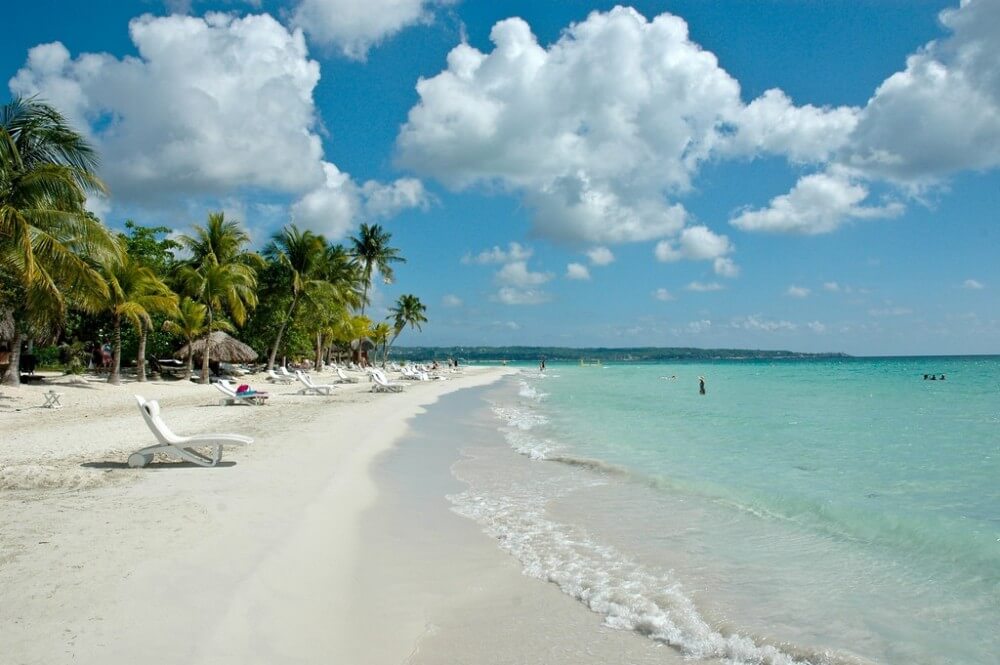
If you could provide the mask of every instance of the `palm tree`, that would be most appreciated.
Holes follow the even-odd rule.
[[[183,266],[179,269],[178,278],[184,292],[205,306],[207,311],[207,324],[204,331],[206,343],[202,359],[201,376],[200,382],[206,385],[209,381],[209,368],[211,348],[211,332],[221,329],[221,324],[225,320],[217,318],[228,312],[234,322],[240,326],[246,319],[248,310],[256,305],[255,278],[252,271],[238,270],[244,267],[234,264],[221,265],[209,263],[197,268]]]
[[[392,263],[404,263],[405,259],[399,255],[399,250],[390,246],[391,234],[385,231],[378,225],[369,225],[363,223],[360,227],[358,237],[351,237],[352,248],[350,253],[355,263],[362,270],[364,288],[361,313],[364,314],[364,308],[367,303],[373,270],[380,272],[386,284],[392,283],[393,277]]]
[[[380,344],[382,347],[382,365],[385,366],[386,358],[386,349],[392,329],[386,322],[382,322],[373,325],[368,334],[376,345],[376,350]]]
[[[246,321],[247,313],[257,305],[255,266],[262,264],[259,256],[244,249],[250,239],[237,222],[226,220],[223,213],[212,213],[205,226],[196,228],[194,236],[181,236],[180,241],[192,254],[191,259],[179,267],[177,277],[184,293],[205,306],[207,311],[206,344],[202,359],[201,383],[208,383],[212,331],[220,329],[216,319],[227,313],[235,324],[241,325]]]
[[[189,380],[193,373],[193,342],[207,330],[207,307],[185,296],[181,301],[173,319],[165,321],[163,325],[163,331],[183,337],[187,341],[188,350],[184,379]],[[215,320],[214,325],[216,330],[232,331],[232,327],[224,320]]]
[[[383,358],[383,364],[386,360],[389,349],[406,326],[421,330],[421,324],[428,322],[425,315],[426,309],[417,296],[410,294],[405,294],[400,296],[395,305],[390,310],[390,317],[393,321],[393,335],[389,343]]]
[[[326,244],[323,238],[307,230],[302,232],[293,224],[275,233],[271,241],[264,250],[264,257],[278,264],[289,278],[292,299],[288,309],[281,323],[273,345],[268,356],[267,369],[273,369],[285,330],[302,298],[307,292],[318,290],[323,282],[321,276],[326,256]]]
[[[179,240],[192,254],[190,263],[197,266],[212,258],[217,263],[241,263],[255,268],[262,265],[260,257],[255,253],[246,250],[246,246],[250,243],[250,237],[242,228],[238,221],[226,219],[223,212],[209,213],[208,219],[204,227],[196,227],[193,236],[181,236]]]
[[[99,163],[94,150],[54,108],[35,99],[16,98],[0,108],[0,269],[15,286],[8,292],[14,295],[0,302],[0,312],[9,311],[16,325],[12,341],[11,368],[5,380],[8,385],[19,385],[20,348],[26,331],[56,325],[62,321],[70,303],[89,313],[100,310],[108,293],[106,285],[88,259],[102,261],[120,254],[121,250],[116,240],[96,217],[86,212],[84,205],[87,194],[106,191],[95,172]]]
[[[140,373],[140,381],[144,380],[145,342],[148,329],[152,326],[151,313],[173,313],[177,306],[177,297],[153,271],[125,255],[119,259],[107,262],[103,267],[103,273],[108,285],[109,295],[107,307],[112,316],[114,357],[112,370],[108,382],[115,385],[120,384],[121,338],[121,326],[123,319],[133,325],[140,334],[137,368]]]

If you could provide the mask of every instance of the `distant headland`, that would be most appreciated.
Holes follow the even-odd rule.
[[[819,353],[807,353],[782,350],[724,349],[707,349],[683,347],[646,347],[624,348],[592,347],[579,348],[538,346],[449,346],[445,347],[395,347],[392,355],[398,359],[421,359],[451,357],[460,358],[469,361],[536,361],[542,357],[551,362],[569,361],[577,362],[582,358],[604,362],[702,361],[727,360],[770,360],[848,358],[848,354],[839,352]]]

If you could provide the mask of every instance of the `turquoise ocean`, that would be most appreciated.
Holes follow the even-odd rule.
[[[1000,357],[863,359],[675,364],[550,365],[545,372],[525,367],[489,399],[504,445],[468,451],[469,456],[494,455],[491,466],[455,465],[468,490],[451,498],[456,511],[479,522],[501,547],[520,560],[525,573],[554,584],[602,616],[604,624],[661,642],[687,658],[729,663],[805,663],[1000,664]],[[704,376],[708,394],[698,393],[698,377]],[[926,373],[945,374],[946,380],[924,380]]]

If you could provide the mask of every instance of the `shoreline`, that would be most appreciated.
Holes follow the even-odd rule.
[[[447,393],[494,382],[510,370],[476,367],[442,381],[408,383],[404,394],[368,394],[368,384],[349,385],[329,397],[293,397],[294,387],[267,387],[275,396],[268,407],[218,407],[214,388],[165,382],[111,386],[104,384],[64,388],[64,410],[0,411],[5,434],[0,449],[0,505],[6,518],[0,529],[0,592],[9,602],[0,607],[0,642],[13,663],[89,662],[124,663],[155,652],[162,662],[312,662],[336,652],[354,639],[337,630],[351,613],[354,599],[340,591],[350,587],[364,511],[380,496],[370,474],[373,461],[400,441],[413,417]],[[256,438],[248,448],[227,451],[224,468],[206,469],[167,464],[136,470],[125,467],[126,454],[152,440],[131,398],[134,392],[162,401],[164,419],[176,432],[236,431]],[[33,387],[17,395],[29,403]]]

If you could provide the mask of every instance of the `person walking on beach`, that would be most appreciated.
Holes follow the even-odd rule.
[[[699,377],[699,394],[701,395],[705,395],[706,393],[705,381],[704,377],[700,376]]]

